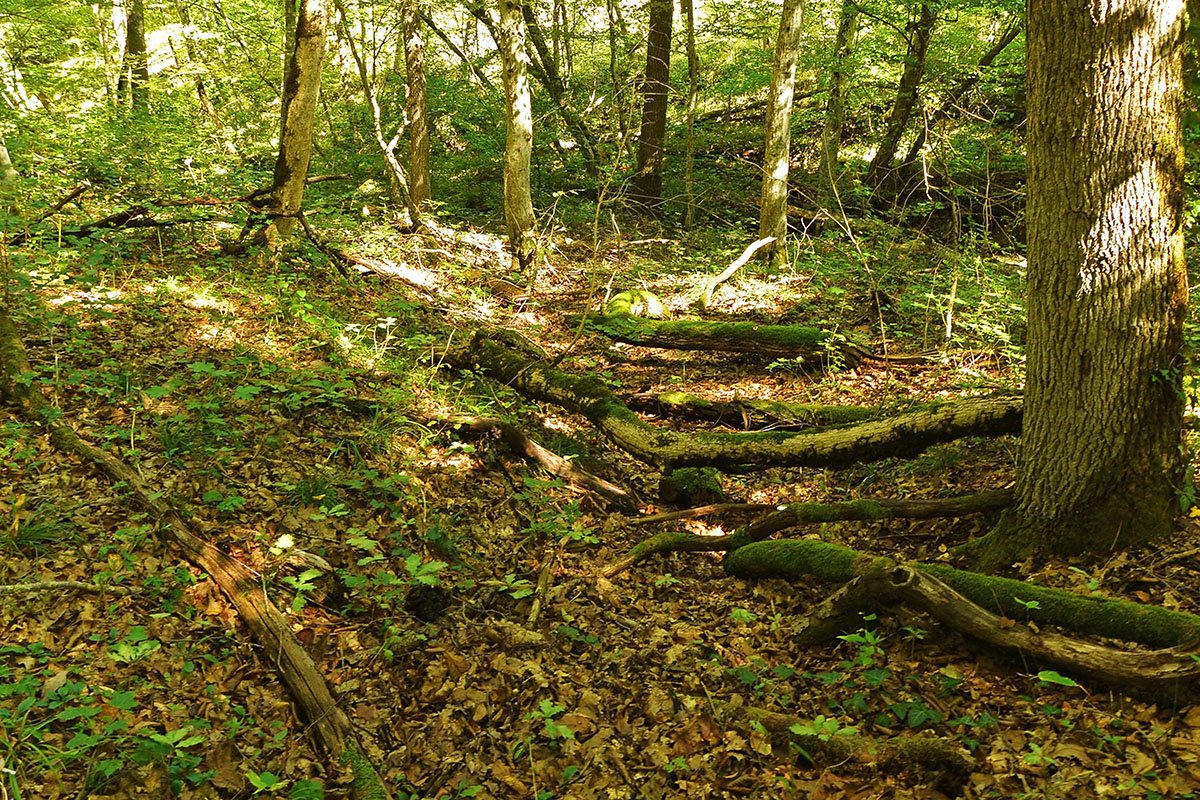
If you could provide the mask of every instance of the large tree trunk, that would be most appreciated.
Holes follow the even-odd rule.
[[[772,78],[766,113],[763,176],[761,195],[759,239],[773,237],[774,241],[763,248],[763,253],[773,266],[781,266],[786,257],[788,179],[790,163],[791,117],[794,94],[796,64],[805,0],[784,0],[772,67]]]
[[[402,10],[407,93],[406,107],[409,124],[411,148],[410,173],[410,197],[414,215],[419,214],[431,199],[430,125],[428,115],[427,84],[425,70],[424,41],[421,28],[420,0],[404,0]]]
[[[1018,553],[1033,550],[1067,554],[1098,553],[1141,543],[1171,530],[1182,483],[1182,333],[1187,297],[1182,228],[1181,61],[1186,14],[1181,0],[1137,0],[1118,8],[1049,0],[1032,4],[1028,24],[1028,212],[1029,260],[1027,418],[1017,485],[1017,502],[984,545],[983,563],[1004,566]]]
[[[918,16],[907,28],[908,43],[903,70],[894,103],[885,125],[885,130],[878,149],[869,166],[868,173],[868,183],[877,189],[893,175],[892,165],[902,136],[909,123],[919,95],[919,86],[924,74],[928,49],[937,17],[928,2],[922,2]]]
[[[267,230],[267,241],[273,249],[294,228],[296,215],[300,212],[311,154],[315,112],[320,90],[321,66],[324,51],[328,14],[323,0],[303,0],[296,28],[294,51],[287,71],[282,104],[282,130],[271,195],[271,214],[273,218]]]
[[[821,142],[821,157],[819,169],[819,177],[829,200],[836,202],[838,178],[840,174],[839,155],[844,123],[844,95],[848,69],[858,27],[859,6],[855,0],[843,0],[839,23],[834,42],[832,65],[830,70],[828,92]]]
[[[643,85],[643,109],[637,155],[637,169],[634,179],[634,199],[643,204],[654,214],[660,212],[662,201],[662,175],[664,160],[664,141],[667,117],[668,101],[670,48],[674,10],[673,0],[649,0],[649,28],[647,42],[647,54]]]
[[[533,136],[532,101],[528,75],[528,58],[525,42],[525,27],[520,0],[499,0],[499,34],[507,112],[507,127],[504,163],[504,203],[513,270],[523,272],[532,265],[535,250],[534,231],[535,222],[531,196],[530,168]]]

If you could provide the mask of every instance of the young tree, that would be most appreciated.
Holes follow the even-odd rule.
[[[282,105],[282,130],[271,195],[270,212],[272,219],[266,231],[268,245],[273,249],[277,248],[281,238],[291,232],[301,207],[311,156],[315,112],[320,90],[321,67],[328,21],[328,12],[323,0],[302,0],[296,27],[294,51],[287,70]]]
[[[805,4],[804,0],[784,0],[774,54],[771,85],[766,108],[764,157],[760,212],[760,238],[774,237],[774,242],[763,248],[764,254],[773,266],[780,266],[786,257],[788,178],[790,165],[791,113],[793,104],[797,54]]]
[[[145,114],[149,109],[149,70],[145,31],[145,11],[144,0],[129,0],[126,21],[126,39],[124,61],[119,88],[127,88],[130,100],[130,108],[134,113]]]
[[[431,198],[430,128],[428,115],[427,84],[425,70],[425,51],[420,10],[420,0],[404,0],[402,7],[402,22],[407,88],[406,108],[408,117],[411,147],[410,172],[410,195],[415,217]]]
[[[893,174],[892,166],[900,141],[916,107],[920,84],[925,72],[927,54],[936,20],[936,16],[929,0],[922,0],[917,15],[910,23],[906,31],[907,43],[904,66],[894,102],[885,124],[885,130],[878,148],[869,165],[867,180],[870,185],[877,188],[886,182]]]
[[[499,0],[498,44],[500,49],[507,110],[506,143],[504,161],[504,207],[514,271],[524,271],[532,265],[535,250],[534,231],[535,222],[531,196],[530,168],[533,136],[532,101],[528,75],[528,59],[525,43],[525,27],[520,0]]]
[[[1172,529],[1183,478],[1181,350],[1187,295],[1182,226],[1181,62],[1186,14],[1183,0],[1133,0],[1121,5],[1092,5],[1063,0],[1031,3],[1028,21],[1028,357],[1022,452],[1014,506],[980,546],[983,566],[1003,566],[1027,551],[1097,554],[1147,541]]]
[[[839,172],[839,156],[845,116],[844,102],[845,86],[850,60],[858,27],[859,6],[855,0],[843,0],[833,47],[833,57],[829,75],[828,94],[821,140],[821,154],[819,170],[819,178],[830,201],[835,198]]]
[[[643,204],[654,214],[661,210],[662,175],[668,102],[670,49],[674,11],[674,0],[650,0],[646,63],[643,86],[643,111],[638,145],[636,173],[634,177],[634,199]]]

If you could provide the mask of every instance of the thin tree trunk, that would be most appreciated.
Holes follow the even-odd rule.
[[[843,0],[839,23],[835,38],[822,137],[819,176],[829,200],[836,200],[838,180],[840,175],[839,155],[844,122],[844,104],[845,84],[858,27],[859,5],[853,0]]]
[[[411,223],[415,228],[419,223],[418,207],[412,192],[407,174],[396,154],[403,125],[389,141],[382,128],[382,112],[368,66],[348,28],[345,9],[340,0],[335,0],[339,16],[339,30],[355,64],[363,93],[371,114],[373,135],[384,159],[389,189],[389,198],[395,209],[406,207],[410,211]]]
[[[696,47],[694,6],[695,0],[681,0],[681,9],[684,16],[686,32],[686,48],[688,63],[688,91],[686,113],[686,151],[684,175],[686,202],[684,226],[690,229],[695,222],[695,189],[694,166],[695,144],[695,122],[698,97],[699,60]]]
[[[793,105],[797,54],[805,4],[805,0],[784,0],[772,67],[772,78],[765,122],[765,141],[760,213],[760,239],[774,236],[774,241],[761,251],[772,265],[780,266],[786,258],[788,180],[790,163],[791,113]]]
[[[533,132],[532,99],[528,76],[528,58],[525,46],[525,26],[520,0],[499,0],[499,22],[497,29],[502,60],[507,112],[506,141],[504,164],[504,203],[513,271],[524,272],[532,265],[535,251],[534,229],[535,223],[531,194],[530,170]]]
[[[882,139],[868,170],[868,183],[878,189],[892,176],[892,165],[901,139],[917,104],[920,84],[924,74],[927,54],[936,20],[936,16],[928,2],[922,2],[918,17],[909,24],[907,31],[908,43],[903,70],[894,103],[888,117]]]
[[[129,0],[126,23],[126,40],[123,73],[127,74],[127,84],[131,111],[136,114],[149,114],[149,70],[145,34],[145,13],[144,0]]]
[[[479,68],[474,62],[451,37],[446,34],[426,12],[420,11],[420,20],[435,34],[468,69],[480,85],[490,91],[495,89],[490,79]]]
[[[315,113],[320,91],[321,67],[324,52],[328,12],[322,0],[302,0],[295,35],[295,48],[288,67],[283,96],[281,125],[283,131],[276,163],[271,198],[271,221],[267,229],[267,242],[272,249],[278,248],[280,240],[295,227],[295,216],[300,212],[312,149]]]
[[[668,104],[670,48],[674,11],[674,0],[649,0],[649,27],[647,41],[647,55],[643,86],[643,107],[633,197],[656,215],[661,211],[664,146]]]
[[[951,116],[962,100],[979,81],[983,73],[995,60],[1020,34],[1024,28],[1024,18],[1020,17],[1007,26],[1001,35],[980,58],[971,74],[962,79],[918,133],[904,158],[904,165],[909,165],[916,161],[926,143],[930,127]]]
[[[430,126],[429,122],[423,34],[421,28],[420,0],[404,0],[402,11],[407,92],[406,107],[408,117],[411,147],[410,174],[411,178],[410,193],[413,215],[420,214],[431,199]]]
[[[104,7],[95,3],[91,8],[98,49],[101,56],[101,61],[105,84],[106,95],[111,103],[115,104],[119,103],[119,97],[117,91],[117,83],[119,79],[119,58],[114,60],[113,51],[113,32],[110,28],[118,9],[114,7],[109,7],[107,16],[103,13]]]
[[[1183,326],[1188,295],[1183,246],[1182,56],[1186,19],[1183,4],[1170,0],[1139,0],[1117,7],[1049,0],[1031,5],[1028,23],[1028,288],[1027,410],[1014,506],[982,546],[984,567],[1006,566],[1021,553],[1098,554],[1143,543],[1172,530],[1184,481],[1182,426]]]
[[[203,76],[202,61],[200,54],[192,35],[192,25],[189,11],[186,3],[181,0],[176,0],[175,6],[182,28],[182,36],[189,65],[195,73],[194,81],[196,89],[198,103],[203,113],[216,128],[220,129],[224,127],[221,118],[208,94]]]

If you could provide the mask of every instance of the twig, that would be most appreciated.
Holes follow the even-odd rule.
[[[556,553],[551,549],[540,572],[528,619],[528,627],[532,628],[536,623],[540,615],[549,592],[549,587],[556,559]]]
[[[736,503],[720,503],[661,513],[644,517],[630,518],[623,521],[625,525],[646,525],[655,523],[688,519],[723,513],[755,513],[776,510],[781,507],[776,504]]]

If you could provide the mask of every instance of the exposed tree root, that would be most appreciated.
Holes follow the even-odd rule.
[[[267,661],[275,665],[305,719],[310,723],[323,747],[336,759],[350,765],[354,775],[352,796],[366,800],[382,800],[391,796],[372,764],[364,757],[347,715],[338,705],[325,678],[291,630],[291,626],[263,591],[258,575],[195,534],[162,497],[144,482],[140,475],[116,457],[82,440],[34,388],[33,373],[16,330],[9,316],[0,309],[0,396],[16,407],[29,422],[44,427],[52,444],[62,450],[93,462],[107,477],[128,487],[141,505],[154,514],[191,562],[211,576],[228,597],[260,646]]]
[[[779,531],[802,524],[849,520],[874,521],[898,518],[921,519],[962,516],[1003,509],[1011,502],[1011,490],[997,490],[954,498],[923,500],[871,499],[831,503],[798,503],[778,506],[774,512],[753,522],[731,534],[723,536],[699,536],[685,532],[667,531],[655,535],[634,546],[624,557],[606,567],[602,574],[610,578],[641,560],[656,553],[676,551],[706,552],[731,551],[750,543],[760,541]]]
[[[813,540],[784,540],[753,543],[729,552],[724,560],[727,573],[744,578],[775,577],[845,583],[865,575],[870,587],[862,595],[878,602],[904,602],[923,609],[947,625],[995,646],[1017,649],[1041,661],[1064,668],[1097,681],[1120,686],[1134,685],[1161,690],[1176,689],[1200,675],[1196,646],[1200,639],[1200,616],[1121,600],[1082,595],[1014,580],[967,572],[936,564],[897,564],[889,559],[874,558],[845,547]],[[1101,636],[1163,649],[1154,651],[1129,651],[1100,647],[1036,629],[1052,624],[1076,634]],[[1017,627],[1017,621],[1031,624],[1029,628]]]
[[[1020,397],[1002,396],[974,398],[927,406],[888,418],[847,426],[792,432],[681,433],[657,428],[641,420],[597,378],[572,376],[497,343],[495,333],[479,331],[462,344],[449,346],[444,355],[444,363],[457,368],[477,370],[495,380],[510,385],[530,398],[553,403],[585,416],[620,448],[646,463],[665,469],[692,466],[734,468],[780,466],[840,466],[852,463],[916,454],[933,444],[971,435],[998,435],[1019,432],[1022,406]]]
[[[862,421],[881,416],[881,410],[857,406],[841,406],[821,404],[798,403],[750,398],[736,398],[730,401],[714,401],[677,391],[658,393],[642,393],[631,396],[628,401],[629,408],[639,411],[710,421],[740,430],[805,428]]]

